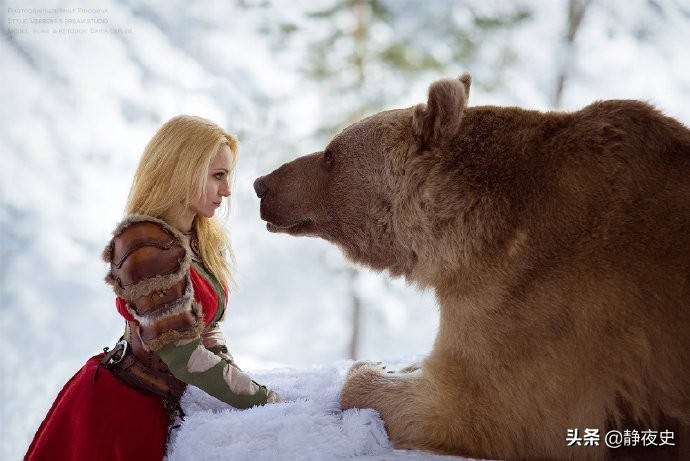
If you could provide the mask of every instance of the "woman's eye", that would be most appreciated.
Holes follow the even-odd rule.
[[[225,174],[226,173],[220,172],[218,174],[217,172],[214,176],[216,179],[221,180],[224,178]]]

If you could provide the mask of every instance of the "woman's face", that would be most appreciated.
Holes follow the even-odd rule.
[[[215,212],[221,205],[223,198],[228,197],[230,193],[229,175],[232,164],[231,160],[232,156],[231,150],[227,145],[223,145],[211,162],[207,175],[205,189],[202,193],[201,197],[197,197],[192,200],[190,208],[193,213],[209,218],[213,216]]]

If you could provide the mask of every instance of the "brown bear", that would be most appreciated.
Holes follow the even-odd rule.
[[[628,100],[599,101],[573,113],[535,111],[512,107],[467,107],[471,77],[466,73],[458,79],[441,80],[430,85],[427,104],[375,114],[342,130],[322,151],[301,157],[256,180],[253,186],[261,200],[260,211],[269,231],[323,238],[339,246],[350,260],[434,290],[440,307],[440,325],[433,349],[415,372],[389,374],[370,363],[356,363],[348,373],[341,394],[342,408],[373,408],[379,412],[395,447],[507,460],[571,459],[690,459],[690,130],[643,102]]]

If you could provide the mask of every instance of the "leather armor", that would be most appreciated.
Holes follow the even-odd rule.
[[[153,370],[167,372],[168,368],[155,351],[169,343],[182,339],[192,339],[200,336],[204,327],[202,309],[193,298],[192,288],[189,272],[191,261],[191,251],[185,244],[182,234],[163,221],[149,216],[131,215],[118,226],[103,253],[103,259],[110,264],[110,270],[105,279],[113,288],[116,294],[126,302],[126,309],[136,321],[128,320],[124,336],[137,359]]]

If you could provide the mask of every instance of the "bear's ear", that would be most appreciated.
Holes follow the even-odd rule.
[[[412,121],[414,133],[420,139],[422,146],[436,145],[455,136],[459,129],[463,113],[467,103],[471,82],[471,75],[465,72],[457,79],[448,79],[436,81],[430,85],[428,95],[428,104],[418,104],[414,109]]]

